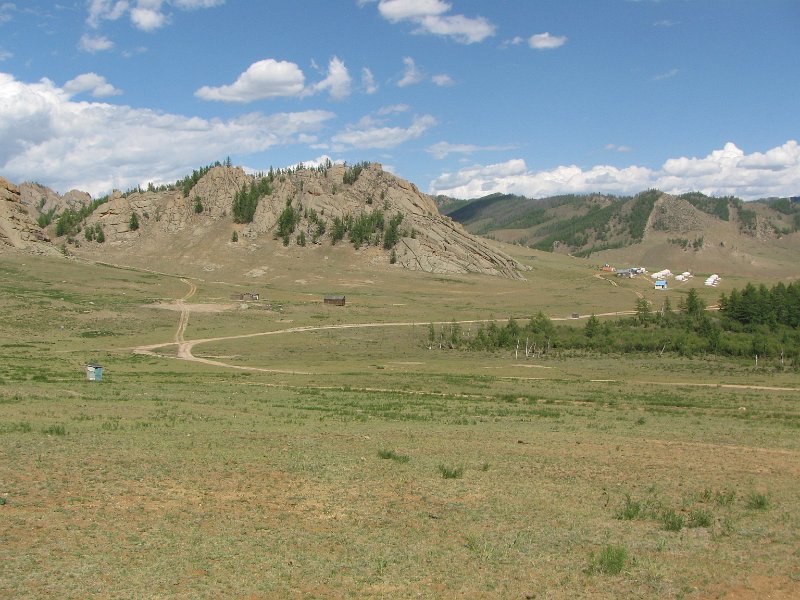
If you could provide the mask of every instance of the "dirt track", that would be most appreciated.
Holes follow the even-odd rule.
[[[231,369],[260,372],[306,375],[314,374],[306,371],[274,369],[236,365],[215,360],[193,356],[193,350],[196,345],[207,343],[273,335],[292,334],[319,331],[369,328],[421,326],[427,324],[422,322],[392,322],[380,323],[376,322],[313,326],[301,326],[263,332],[189,340],[185,340],[185,333],[192,310],[185,302],[195,294],[197,287],[190,281],[184,278],[180,280],[190,287],[189,292],[174,304],[180,308],[180,318],[173,342],[139,346],[133,349],[134,353],[155,356],[165,356],[155,351],[159,349],[176,345],[178,359]],[[717,387],[729,389],[745,389],[775,391],[800,391],[795,388],[713,382],[707,383],[666,381],[645,381],[647,385],[706,387]],[[619,316],[635,314],[635,311],[616,311],[618,312],[601,313],[594,316]],[[491,320],[462,320],[455,323],[462,324],[487,323]],[[554,321],[565,321],[574,320],[574,317],[550,317]],[[439,325],[449,324],[453,321],[439,321],[432,324]],[[576,318],[583,319],[589,317],[585,315]],[[603,380],[615,383],[618,380]]]

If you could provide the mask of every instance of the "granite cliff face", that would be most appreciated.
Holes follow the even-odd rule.
[[[57,249],[51,244],[49,239],[32,218],[29,212],[22,202],[19,188],[15,185],[0,177],[0,253],[5,249],[16,249],[28,251],[33,253],[54,255],[58,253]]]

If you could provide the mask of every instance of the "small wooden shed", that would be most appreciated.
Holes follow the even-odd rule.
[[[102,381],[102,377],[103,369],[102,365],[96,364],[87,364],[85,367],[86,377],[88,381]]]
[[[346,299],[344,295],[325,295],[324,298],[324,304],[328,304],[338,306],[345,306]]]

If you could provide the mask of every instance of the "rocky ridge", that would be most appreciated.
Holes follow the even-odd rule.
[[[27,209],[22,202],[19,188],[15,185],[0,177],[0,251],[11,248],[24,250],[38,254],[46,254],[53,255],[58,254],[57,249],[51,244],[49,239],[38,225],[34,222]]]
[[[284,245],[293,247],[332,244],[331,234],[334,218],[347,219],[381,210],[387,223],[393,215],[402,215],[398,241],[391,250],[383,248],[378,234],[356,252],[369,252],[371,262],[379,252],[387,266],[391,260],[405,268],[443,274],[477,273],[520,279],[525,267],[486,241],[466,232],[461,225],[440,214],[433,200],[414,185],[383,170],[380,164],[373,163],[363,167],[355,181],[345,183],[348,168],[342,165],[329,165],[326,169],[303,168],[277,172],[270,176],[270,191],[260,197],[252,222],[239,224],[233,222],[232,205],[237,192],[267,177],[249,175],[239,167],[219,166],[211,168],[187,191],[176,186],[160,191],[137,191],[125,194],[116,191],[87,218],[82,227],[103,230],[105,241],[101,244],[76,234],[71,242],[80,248],[80,253],[89,256],[99,251],[117,249],[128,254],[168,258],[172,252],[184,257],[199,253],[200,246],[220,243],[221,232],[227,230],[225,241],[226,251],[249,244],[278,246],[284,242],[277,238],[278,219],[289,205],[297,211],[298,221]],[[320,221],[325,223],[325,234],[314,235]],[[29,196],[51,197],[32,187]],[[140,226],[130,228],[133,213]],[[233,237],[240,240],[237,246],[228,241]],[[347,244],[346,238],[338,243]]]

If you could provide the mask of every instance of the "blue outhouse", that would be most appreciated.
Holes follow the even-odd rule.
[[[88,381],[101,381],[102,379],[103,367],[98,364],[88,364],[85,369],[86,371],[86,377]]]

